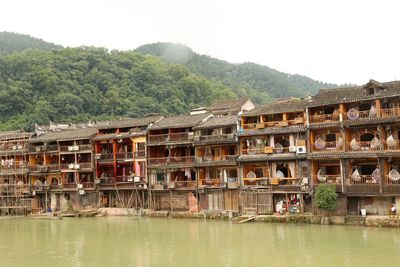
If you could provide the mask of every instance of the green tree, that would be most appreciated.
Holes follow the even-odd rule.
[[[319,185],[316,191],[315,197],[315,201],[316,207],[329,213],[330,212],[334,211],[338,206],[338,201],[337,196],[336,189],[335,185],[331,184],[322,184],[320,185]]]

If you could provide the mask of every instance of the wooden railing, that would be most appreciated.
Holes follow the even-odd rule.
[[[191,189],[196,187],[196,181],[172,181],[174,182],[169,182],[168,187],[173,188],[191,188]]]
[[[400,185],[400,180],[395,181],[391,180],[390,180],[388,175],[385,175],[385,184],[388,185]]]
[[[196,157],[196,161],[200,163],[202,162],[206,162],[223,161],[232,161],[236,160],[237,156],[235,155],[223,155],[219,156],[210,156]]]
[[[181,141],[188,140],[189,138],[189,133],[187,132],[182,132],[180,133],[171,133],[169,136],[169,141]]]
[[[167,157],[163,157],[159,158],[149,158],[149,165],[162,165],[167,163]]]
[[[93,147],[89,144],[84,144],[82,145],[76,145],[64,146],[60,146],[60,152],[70,152],[85,151],[93,149],[91,148]]]
[[[387,141],[384,142],[385,146],[385,150],[400,150],[400,141],[398,140],[394,140],[396,141],[390,142],[389,145]]]
[[[264,186],[268,185],[269,178],[267,177],[260,177],[256,178],[243,178],[244,185],[249,186],[260,186],[260,185]]]
[[[149,142],[166,142],[168,139],[168,134],[160,134],[158,135],[149,135],[148,138]]]
[[[145,150],[141,150],[139,151],[135,151],[134,154],[135,159],[136,158],[140,157],[144,157],[146,155],[146,151]]]
[[[314,150],[319,151],[339,151],[343,150],[343,143],[339,146],[336,145],[339,144],[335,141],[331,142],[325,142],[325,147],[323,148],[317,148],[314,144]]]
[[[199,140],[202,141],[207,141],[216,140],[214,141],[221,140],[233,140],[235,139],[235,135],[233,133],[231,134],[226,134],[208,135],[204,135],[198,136]]]
[[[400,108],[391,108],[389,109],[382,109],[380,110],[380,114],[382,118],[392,118],[399,117],[400,115]]]
[[[133,152],[123,152],[119,153],[116,153],[116,158],[119,159],[133,159]]]
[[[309,117],[310,123],[318,123],[335,122],[340,121],[340,114],[323,114],[319,115],[310,115]]]
[[[194,156],[184,156],[180,157],[169,157],[168,163],[172,164],[181,163],[193,163],[194,161]]]
[[[371,141],[357,141],[357,142],[359,149],[353,149],[350,144],[350,142],[348,142],[349,146],[348,146],[351,151],[365,151],[365,150],[369,151],[373,151],[380,150],[380,145],[375,147],[371,147]]]
[[[313,180],[315,184],[342,184],[342,179],[340,174],[330,174],[328,175],[322,175],[320,176],[325,177],[325,181],[320,181],[316,175],[313,176]]]
[[[348,112],[344,113],[343,118],[344,116],[344,120],[353,121],[360,119],[372,118],[376,118],[378,116],[379,112],[378,108],[376,111],[376,113],[371,113],[370,110],[362,111],[358,111],[358,118],[354,119],[350,119],[348,116]]]
[[[250,154],[248,155],[263,154],[275,154],[290,153],[290,147],[284,147],[280,148],[265,146],[266,147],[258,148],[246,148],[241,150],[243,155]],[[295,153],[295,151],[292,152]],[[267,151],[266,149],[267,147]]]
[[[350,178],[350,184],[353,185],[379,185],[379,181],[374,180],[372,176],[373,175],[360,175],[360,181],[355,181],[355,180],[351,178],[351,172],[349,176]]]
[[[112,153],[100,153],[95,156],[99,159],[97,160],[113,160],[114,158],[114,154]]]
[[[222,181],[218,178],[214,178],[216,179],[203,179],[199,180],[199,184],[205,186],[220,186],[221,182]]]

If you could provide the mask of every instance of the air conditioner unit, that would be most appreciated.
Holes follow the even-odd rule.
[[[85,190],[81,189],[79,190],[78,191],[79,195],[85,195]]]
[[[74,164],[68,164],[68,168],[70,169],[74,169]]]
[[[139,176],[135,176],[134,178],[134,182],[137,183],[141,182],[140,181],[140,177]]]
[[[299,154],[305,154],[306,152],[306,146],[297,146],[296,149],[296,153]]]
[[[133,182],[134,180],[134,178],[130,176],[127,178],[128,183],[129,182]]]
[[[194,133],[192,132],[188,132],[188,140],[193,140],[194,138]]]
[[[77,188],[79,189],[83,189],[83,184],[77,184]]]
[[[98,160],[102,158],[102,155],[100,154],[96,154],[96,159]]]
[[[12,147],[12,150],[16,150],[17,148],[16,144],[15,146],[14,144]]]
[[[296,146],[289,146],[289,152],[297,152]]]
[[[73,150],[76,151],[80,150],[79,149],[79,147],[80,146],[77,145],[73,146]]]
[[[68,151],[73,151],[74,149],[74,147],[72,146],[68,146]]]
[[[303,177],[302,182],[304,185],[308,184],[308,178],[304,178]]]
[[[74,167],[74,169],[80,169],[80,165],[79,164],[75,164]]]
[[[194,136],[194,141],[198,142],[199,140],[200,142],[200,136]]]
[[[22,145],[18,145],[17,148],[19,150],[23,149],[22,148]]]

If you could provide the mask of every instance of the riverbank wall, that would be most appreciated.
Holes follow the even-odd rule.
[[[141,210],[117,208],[99,208],[99,214],[109,216],[139,216],[150,217],[173,218],[179,218],[221,220],[236,222],[248,218],[252,218],[250,222],[265,223],[308,224],[326,224],[325,216],[310,214],[280,215],[239,215],[238,213],[228,212],[201,212],[197,213],[189,212],[179,212],[165,211]],[[370,215],[366,216],[328,216],[328,224],[333,225],[352,225],[378,227],[400,227],[400,216]]]

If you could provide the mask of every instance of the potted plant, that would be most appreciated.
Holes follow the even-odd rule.
[[[322,219],[321,223],[324,224],[329,224],[329,215],[332,211],[336,210],[339,204],[337,198],[338,196],[336,192],[336,188],[334,184],[323,184],[319,185],[316,191],[315,198],[315,204],[317,208],[323,210],[325,214],[325,215]]]

